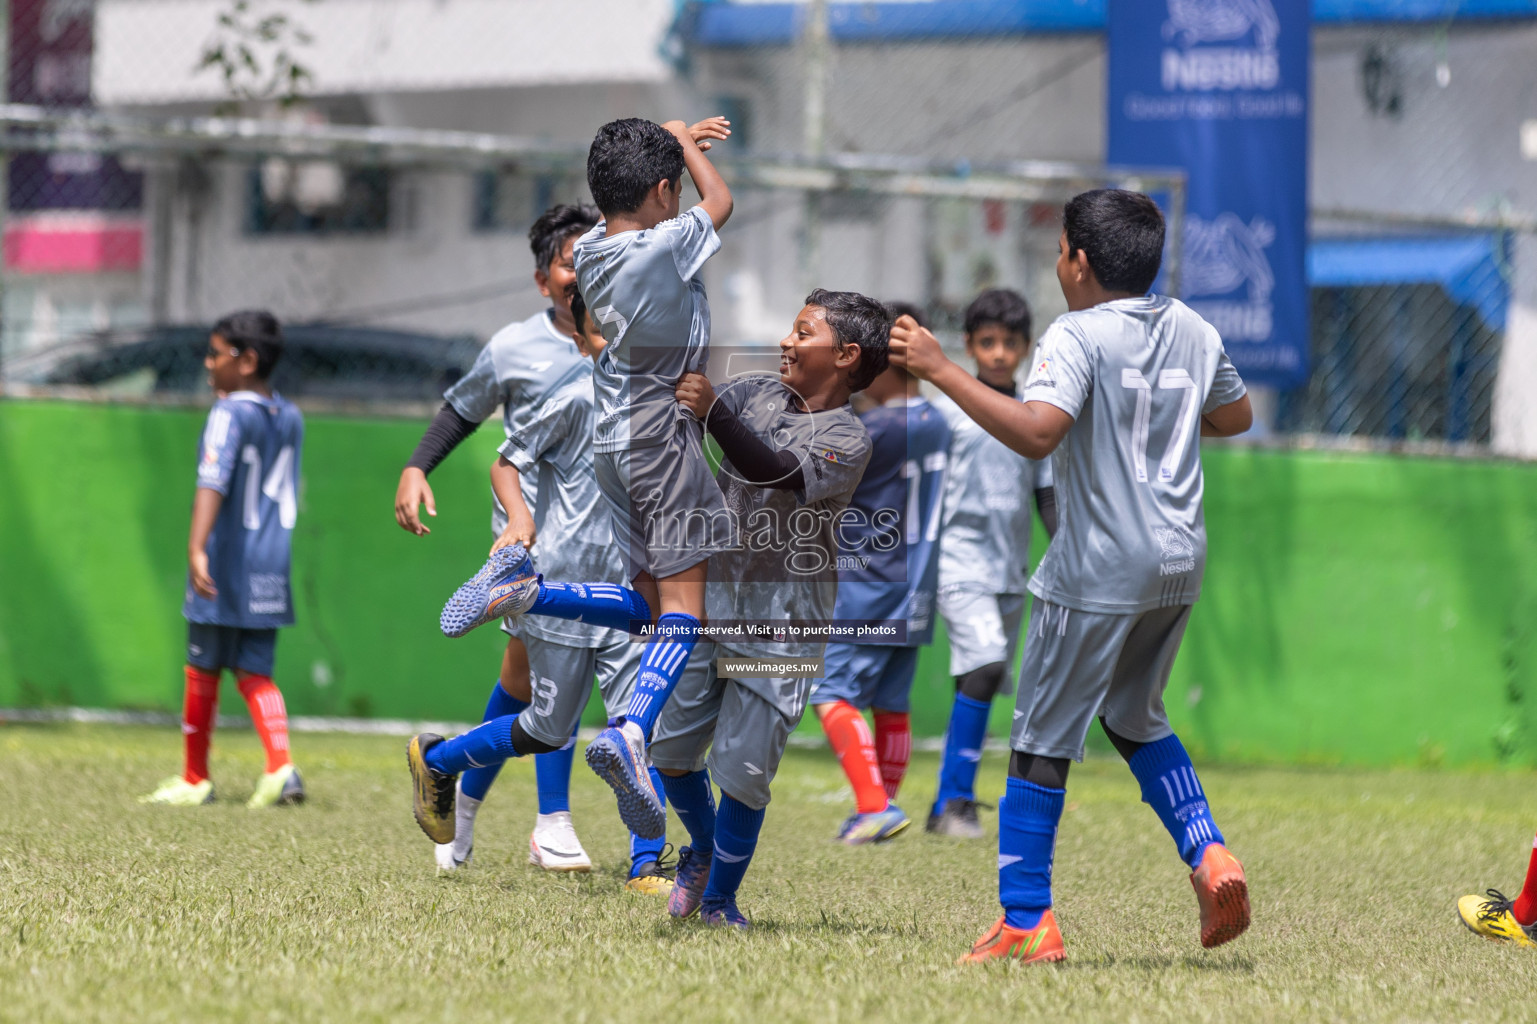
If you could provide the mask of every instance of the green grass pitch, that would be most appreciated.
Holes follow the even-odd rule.
[[[1056,862],[1057,908],[1070,959],[1063,966],[960,968],[952,962],[995,916],[995,843],[939,840],[914,829],[884,846],[849,850],[829,841],[849,805],[835,761],[824,751],[793,750],[786,759],[741,904],[758,928],[744,936],[668,921],[662,901],[624,892],[625,842],[607,790],[578,761],[572,793],[577,827],[599,868],[587,877],[542,875],[525,862],[535,802],[532,764],[510,764],[481,814],[474,868],[450,877],[435,873],[430,845],[412,822],[402,739],[300,733],[293,744],[312,797],[304,808],[251,812],[241,806],[261,765],[254,736],[241,730],[216,736],[213,769],[225,801],[196,811],[140,807],[134,800],[179,765],[179,736],[165,728],[0,727],[0,1020],[39,1021],[578,1021],[1270,1021],[1317,1020],[1531,1021],[1537,1012],[1537,951],[1502,947],[1466,933],[1453,915],[1456,896],[1492,885],[1518,890],[1537,814],[1532,775],[1206,768],[1202,777],[1221,824],[1250,874],[1255,924],[1245,937],[1215,952],[1199,949],[1194,898],[1171,844],[1119,762],[1094,760],[1073,770]],[[918,818],[932,792],[935,756],[915,756],[903,803]],[[1000,796],[1004,760],[990,753],[981,774],[984,798]]]

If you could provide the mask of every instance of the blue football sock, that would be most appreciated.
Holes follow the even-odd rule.
[[[482,768],[472,768],[465,771],[460,778],[460,792],[471,799],[482,800],[499,773],[502,765],[498,763]],[[528,703],[511,696],[502,686],[499,680],[494,685],[488,700],[482,721],[489,721],[520,712],[528,707]]]
[[[958,693],[955,696],[940,765],[938,790],[933,809],[935,815],[942,812],[947,801],[956,798],[975,799],[974,784],[986,737],[990,703],[977,701]]]
[[[696,850],[712,850],[715,842],[717,810],[708,770],[700,770],[680,776],[662,775],[662,784],[666,795],[689,835],[689,845]]]
[[[723,792],[717,817],[715,838],[709,878],[701,900],[705,903],[732,898],[736,895],[754,853],[765,814],[765,809],[752,809]]]
[[[998,868],[1000,901],[1004,909],[1006,922],[1010,927],[1024,929],[1036,928],[1045,911],[1051,907],[1051,880],[1056,836],[1065,801],[1065,790],[1045,788],[1012,776],[1007,779],[1007,792],[1000,811]]]
[[[646,863],[659,861],[665,846],[665,835],[654,839],[646,839],[631,833],[631,863],[630,877],[635,877],[639,868]],[[652,782],[665,808],[666,800],[663,776],[655,767],[650,767],[650,773]]]
[[[1143,746],[1128,760],[1128,766],[1140,783],[1143,800],[1153,808],[1177,845],[1181,857],[1193,870],[1198,867],[1206,847],[1212,843],[1224,843],[1224,838],[1212,817],[1203,790],[1187,752],[1176,735],[1171,735]]]
[[[541,580],[538,597],[528,613],[601,625],[640,635],[651,625],[651,611],[643,596],[637,591],[614,584],[604,583],[549,583]]]
[[[569,798],[570,784],[575,748],[575,737],[580,726],[579,722],[573,729],[571,739],[558,750],[536,755],[534,759],[538,800],[538,813],[542,815],[570,811]]]
[[[647,644],[625,717],[639,724],[648,740],[664,705],[685,669],[700,631],[700,621],[694,617],[683,613],[666,613],[659,617],[654,638]]]
[[[512,726],[518,716],[514,714],[493,719],[465,733],[437,744],[425,753],[424,760],[432,770],[446,774],[457,774],[471,768],[484,768],[500,764],[508,758],[518,756],[513,746],[511,736]]]

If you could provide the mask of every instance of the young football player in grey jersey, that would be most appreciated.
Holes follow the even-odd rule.
[[[659,838],[665,829],[665,809],[649,774],[645,749],[658,715],[688,664],[704,616],[706,567],[710,554],[733,544],[732,521],[705,458],[699,422],[679,410],[670,389],[687,373],[703,367],[708,354],[709,316],[700,270],[720,244],[716,232],[733,210],[730,191],[703,152],[730,134],[726,121],[716,117],[690,126],[628,118],[601,127],[588,154],[588,185],[606,220],[578,240],[573,249],[577,285],[608,343],[593,372],[598,419],[594,437],[596,479],[611,517],[631,587],[593,589],[576,582],[544,587],[522,544],[503,548],[446,603],[439,625],[449,636],[459,636],[497,616],[535,614],[600,623],[649,636],[629,706],[586,747],[587,764],[614,789],[625,825],[644,838]],[[679,217],[682,173],[686,167],[700,194],[700,204]]]
[[[1056,505],[1049,462],[1025,458],[982,429],[950,399],[941,395],[935,402],[952,427],[940,544],[938,608],[946,623],[955,693],[940,763],[937,794],[927,822],[927,831],[959,838],[982,838],[974,787],[994,695],[1010,693],[1008,671],[1014,663],[1025,601],[1032,524],[1031,500],[1039,510],[1049,538],[1056,530]],[[1031,316],[1027,301],[1013,290],[989,289],[976,297],[964,313],[964,340],[967,353],[977,362],[977,378],[999,393],[1018,399],[1021,393],[1017,375],[1030,346]]]
[[[535,263],[534,282],[550,307],[522,321],[510,324],[492,336],[469,371],[445,394],[445,401],[400,476],[395,505],[396,522],[404,529],[421,537],[431,532],[419,515],[424,505],[430,517],[437,514],[427,475],[500,406],[507,437],[527,423],[554,384],[578,367],[591,364],[574,346],[570,304],[576,283],[572,252],[576,239],[599,221],[599,214],[591,205],[559,204],[543,213],[528,231]],[[592,864],[572,825],[569,803],[569,782],[575,746],[536,757],[540,805],[529,847],[536,865],[552,871],[587,871]],[[517,712],[531,700],[527,652],[510,620],[501,621],[508,638],[497,682],[493,683],[483,716],[488,720]],[[492,493],[492,532],[499,537],[511,526],[517,540],[530,545],[537,531],[529,510],[535,506],[534,480],[525,480],[521,491],[527,503],[511,516]],[[472,816],[495,778],[497,768],[467,772],[461,782],[462,811]],[[441,870],[454,870],[467,862],[468,845],[455,858],[452,841],[443,841],[435,852]]]
[[[1086,732],[1095,716],[1138,780],[1144,800],[1157,812],[1189,867],[1199,906],[1202,946],[1216,946],[1240,936],[1250,923],[1247,885],[1241,865],[1226,849],[1191,761],[1167,720],[1161,696],[1200,587],[1206,551],[1199,437],[1242,434],[1253,423],[1248,397],[1215,329],[1178,300],[1147,294],[1158,272],[1164,240],[1163,215],[1145,194],[1105,189],[1078,195],[1066,205],[1056,273],[1070,309],[1041,337],[1022,404],[997,393],[944,357],[930,333],[900,322],[892,337],[893,360],[941,389],[986,430],[1029,459],[1052,455],[1060,525],[1029,588],[1035,596],[1016,706],[1007,794],[1000,813],[999,890],[1004,913],[963,959],[965,963],[1017,956],[1028,961],[1058,961],[1066,955],[1051,908],[1051,866],[1070,760],[1081,759]]]
[[[517,516],[529,516],[525,494],[537,493],[532,519],[539,524],[536,546],[514,522],[504,527],[492,551],[527,543],[538,568],[561,579],[608,580],[616,591],[624,569],[593,474],[592,437],[595,419],[591,361],[605,345],[577,293],[571,300],[572,319],[583,327],[574,337],[585,358],[549,386],[548,393],[509,433],[491,470],[492,485],[501,504]],[[531,699],[525,708],[488,720],[456,743],[469,746],[468,771],[494,773],[506,756],[540,755],[569,748],[596,677],[608,713],[620,715],[627,705],[643,648],[626,632],[578,621],[532,616],[517,621],[518,634],[528,653]],[[672,884],[660,865],[665,838],[646,839],[632,834],[628,889],[666,896]],[[454,807],[453,859],[462,862],[469,859],[480,799],[466,798],[461,786]],[[530,859],[537,863],[561,856],[561,849],[541,850],[537,833],[530,839]],[[431,749],[438,737],[423,735],[415,740],[417,749]],[[473,745],[483,742],[492,757]]]
[[[710,310],[700,272],[720,246],[718,234],[734,207],[730,191],[704,152],[731,134],[724,118],[711,118],[689,127],[679,120],[662,125],[632,117],[603,125],[592,142],[587,165],[589,188],[606,221],[579,239],[574,249],[578,285],[608,343],[593,372],[598,418],[594,436],[596,477],[613,521],[613,533],[627,562],[624,578],[642,601],[624,617],[655,622],[629,707],[588,745],[587,763],[616,790],[627,825],[643,835],[653,835],[660,820],[660,796],[650,783],[644,753],[657,717],[689,661],[705,610],[706,567],[710,554],[730,545],[729,517],[703,452],[701,425],[678,406],[673,391],[686,374],[704,369],[708,354]],[[534,611],[587,617],[586,597],[565,597]],[[679,216],[681,174],[687,168],[701,203]]]
[[[677,400],[704,423],[725,454],[717,477],[740,529],[740,544],[712,556],[707,603],[718,656],[801,661],[821,658],[837,595],[837,527],[871,456],[869,434],[848,403],[850,395],[867,387],[886,367],[890,318],[881,303],[856,293],[813,291],[781,346],[780,377],[749,375],[730,380],[716,392],[701,374],[687,375],[677,388]],[[735,897],[755,850],[774,778],[790,733],[798,724],[811,691],[811,674],[773,677],[711,672],[701,686],[691,672],[662,711],[650,751],[669,798],[691,837],[681,852],[668,912],[679,919],[699,911],[707,925],[748,928]],[[722,791],[718,812],[711,791],[711,775]]]

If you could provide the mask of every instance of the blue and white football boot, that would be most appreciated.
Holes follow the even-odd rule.
[[[483,567],[468,581],[462,585],[445,605],[440,616],[440,629],[447,637],[459,637],[484,624],[526,612],[538,599],[540,579],[526,550],[521,544],[514,544],[494,551]]]
[[[854,846],[887,841],[910,826],[910,821],[903,811],[894,804],[889,804],[887,808],[879,812],[855,813],[845,820],[837,837],[838,841]]]
[[[590,768],[612,788],[616,796],[620,817],[627,828],[643,839],[660,839],[665,835],[666,809],[652,783],[644,734],[639,724],[624,719],[619,725],[610,724],[586,747],[585,758]]]

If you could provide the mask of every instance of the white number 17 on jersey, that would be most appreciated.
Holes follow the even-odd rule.
[[[1158,377],[1158,390],[1182,390],[1182,402],[1176,426],[1159,466],[1158,478],[1161,483],[1172,480],[1192,436],[1198,395],[1197,385],[1186,369],[1161,370]],[[1134,469],[1138,482],[1148,482],[1147,456],[1153,387],[1139,370],[1126,368],[1122,370],[1122,387],[1137,392],[1132,444]]]

